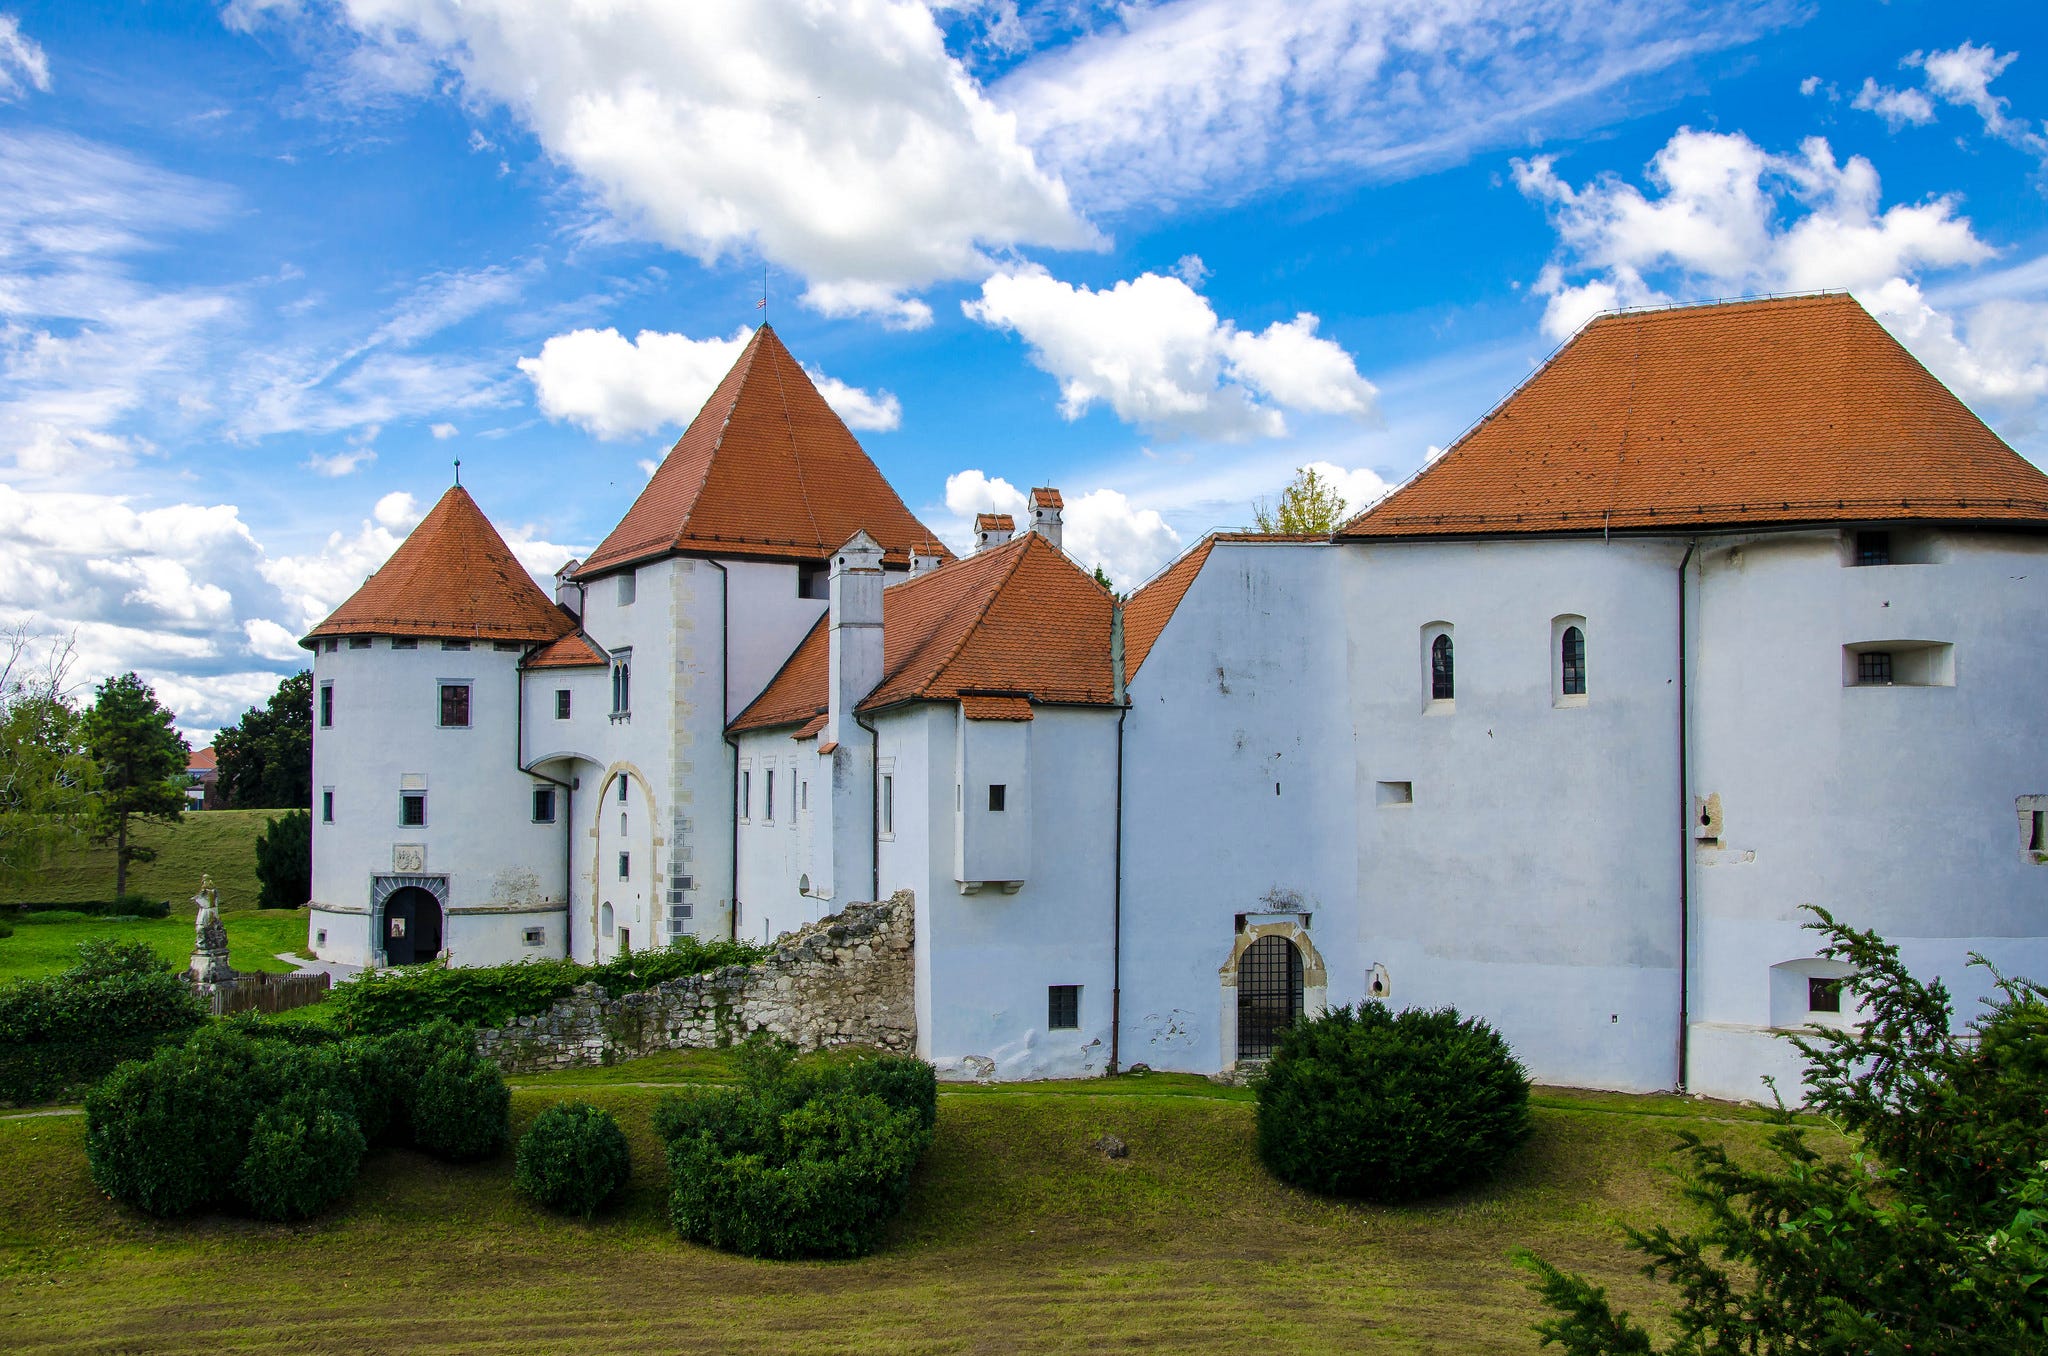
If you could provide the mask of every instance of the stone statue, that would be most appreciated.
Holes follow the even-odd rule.
[[[212,885],[209,875],[203,875],[201,890],[193,899],[198,908],[195,923],[195,949],[191,959],[190,974],[195,983],[208,984],[231,982],[235,976],[229,960],[228,939],[218,910],[217,891]]]

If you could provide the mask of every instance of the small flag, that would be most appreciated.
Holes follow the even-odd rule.
[[[767,302],[765,297],[757,301],[757,309],[765,309]]]

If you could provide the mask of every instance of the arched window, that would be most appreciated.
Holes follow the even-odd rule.
[[[1454,698],[1454,670],[1452,637],[1447,634],[1440,634],[1431,642],[1431,700],[1449,700]]]
[[[1238,1059],[1258,1059],[1270,1056],[1279,1034],[1302,1016],[1304,1007],[1304,965],[1300,950],[1284,936],[1270,935],[1257,938],[1239,959],[1236,976]]]
[[[1585,645],[1583,632],[1577,625],[1564,627],[1561,639],[1561,688],[1563,695],[1586,695]]]

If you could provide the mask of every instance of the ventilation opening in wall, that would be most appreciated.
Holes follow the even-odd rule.
[[[1913,640],[1854,642],[1843,647],[1843,681],[1845,687],[1916,687],[1953,686],[1955,682],[1954,647],[1951,643]]]
[[[316,935],[315,946],[324,947],[327,943],[327,934],[326,930],[322,929],[316,931]]]
[[[1413,803],[1413,787],[1411,781],[1381,781],[1376,783],[1376,803],[1383,806],[1394,805],[1408,805]]]
[[[541,927],[524,928],[523,937],[524,945],[531,947],[538,947],[545,944],[545,928]]]
[[[2016,799],[2021,860],[2037,865],[2048,864],[2048,795],[2023,795]]]

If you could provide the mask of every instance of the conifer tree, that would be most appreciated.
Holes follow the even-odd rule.
[[[154,860],[155,850],[131,841],[131,821],[139,819],[167,822],[179,821],[186,804],[184,781],[190,751],[186,740],[175,731],[173,713],[160,705],[151,686],[132,672],[105,680],[95,691],[95,704],[84,716],[85,743],[99,771],[100,787],[89,817],[90,835],[94,843],[114,843],[116,851],[116,896],[126,895],[129,865]]]

